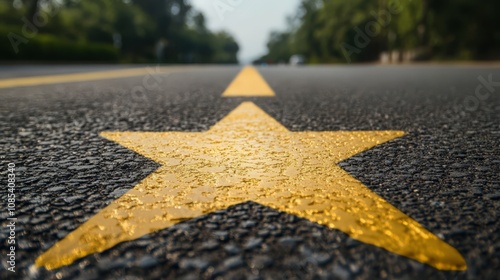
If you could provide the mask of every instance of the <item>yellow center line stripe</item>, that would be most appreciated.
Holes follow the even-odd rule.
[[[248,66],[243,69],[232,82],[228,87],[223,94],[224,97],[244,97],[261,96],[265,96],[270,97],[275,96],[274,92],[268,84],[260,74],[256,68]]]
[[[156,68],[149,68],[151,69],[143,68],[128,69],[105,71],[91,72],[68,74],[42,76],[26,77],[0,80],[0,88],[7,88],[31,86],[65,83],[88,81],[103,80],[148,75],[162,74],[185,71],[183,70],[193,69],[189,67],[161,67],[158,72]]]

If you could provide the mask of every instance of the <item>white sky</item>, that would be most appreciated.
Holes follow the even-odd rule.
[[[192,6],[196,9],[203,12],[206,18],[208,28],[214,31],[225,30],[234,36],[240,46],[239,57],[240,63],[249,63],[254,59],[266,53],[266,45],[270,32],[276,30],[284,30],[287,28],[286,23],[286,17],[290,15],[294,15],[301,0],[191,0]],[[218,11],[216,7],[220,7]]]

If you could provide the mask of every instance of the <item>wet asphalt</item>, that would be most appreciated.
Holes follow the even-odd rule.
[[[2,164],[1,179],[7,182],[7,163],[15,163],[17,183],[16,194],[16,274],[6,271],[6,242],[2,248],[1,279],[151,279],[160,278],[183,279],[403,279],[498,279],[500,266],[500,68],[492,66],[409,66],[387,67],[369,65],[365,66],[277,67],[258,68],[276,93],[276,97],[256,98],[222,98],[221,94],[239,71],[239,67],[201,67],[193,71],[169,74],[162,77],[158,87],[137,91],[143,84],[143,77],[0,89],[0,157]],[[252,101],[292,131],[373,130],[405,130],[407,136],[376,147],[340,163],[342,167],[372,190],[454,247],[464,256],[469,269],[461,272],[442,271],[352,239],[343,233],[260,205],[251,201],[200,217],[119,245],[102,253],[90,255],[68,266],[52,271],[30,269],[36,258],[61,239],[159,167],[157,163],[97,135],[103,131],[205,131],[244,101]],[[482,77],[487,81],[491,75],[494,86],[478,95],[474,92]],[[3,209],[0,214],[5,225],[7,188],[0,188]],[[18,69],[16,76],[38,75],[40,68]],[[8,228],[1,226],[0,241],[7,240]],[[10,70],[2,67],[0,77],[5,78],[13,76],[2,72]]]

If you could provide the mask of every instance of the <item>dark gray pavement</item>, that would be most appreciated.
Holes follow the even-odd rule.
[[[500,272],[500,86],[493,85],[489,94],[483,89],[478,97],[474,93],[482,78],[500,82],[500,67],[424,66],[382,67],[378,66],[270,67],[258,69],[277,94],[275,98],[222,98],[221,94],[239,71],[239,67],[207,67],[198,71],[171,74],[163,78],[160,87],[145,91],[145,96],[131,90],[143,84],[143,77],[29,87],[0,89],[0,158],[2,163],[1,178],[6,183],[8,162],[16,163],[17,189],[17,228],[16,275],[2,268],[0,278],[103,279],[179,278],[270,279],[497,279]],[[97,135],[103,131],[205,131],[246,99],[252,101],[292,131],[369,130],[404,130],[408,134],[401,139],[378,146],[341,163],[342,167],[378,194],[457,249],[466,259],[468,270],[461,272],[440,271],[428,266],[351,239],[344,233],[250,202],[185,222],[134,241],[123,243],[105,252],[88,256],[67,267],[51,271],[29,269],[35,258],[157,168],[158,164]],[[32,70],[17,69],[16,76],[31,75]],[[1,227],[0,241],[7,240],[8,229]],[[0,192],[5,209],[7,191],[4,186]],[[3,250],[2,266],[7,267]],[[6,211],[2,211],[1,217],[6,219]]]

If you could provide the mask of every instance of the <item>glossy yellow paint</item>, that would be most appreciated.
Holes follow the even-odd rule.
[[[125,69],[109,71],[88,72],[68,74],[53,75],[4,79],[0,79],[0,88],[7,88],[44,85],[76,82],[91,81],[130,77],[139,76],[173,73],[174,72],[179,72],[183,70],[187,70],[190,68],[162,67],[159,72],[151,71],[146,68],[141,68]]]
[[[161,164],[160,168],[66,237],[37,259],[36,265],[52,269],[71,264],[75,260],[96,252],[101,252],[122,242],[136,239],[146,234],[166,228],[180,222],[247,201],[253,201],[315,222],[345,232],[353,238],[444,270],[462,270],[466,268],[466,264],[460,253],[366,187],[335,164],[377,145],[405,135],[402,131],[291,132],[251,102],[245,102],[209,130],[205,132],[103,132],[101,135]]]
[[[255,96],[260,97],[265,96],[269,97],[276,96],[274,92],[268,84],[259,73],[257,69],[253,67],[248,66],[243,69],[232,82],[222,95],[225,97],[250,97]]]

